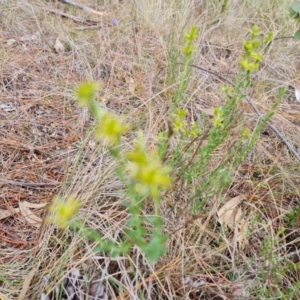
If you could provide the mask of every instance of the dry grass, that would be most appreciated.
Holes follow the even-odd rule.
[[[142,129],[151,147],[156,144],[157,133],[166,128],[171,95],[177,89],[179,78],[178,66],[172,70],[172,56],[180,55],[184,35],[192,25],[199,25],[200,34],[197,46],[195,64],[234,80],[238,71],[243,42],[250,28],[256,23],[265,33],[272,29],[276,37],[291,36],[296,29],[295,22],[288,18],[289,1],[231,1],[227,12],[221,16],[221,1],[157,0],[122,1],[118,4],[102,5],[93,0],[80,2],[100,11],[106,10],[107,14],[101,17],[55,1],[11,1],[1,0],[0,5],[0,105],[0,131],[1,177],[18,182],[37,183],[58,183],[54,187],[20,186],[0,182],[1,208],[8,210],[24,200],[34,203],[49,203],[55,194],[76,196],[84,202],[78,218],[83,218],[88,226],[98,230],[105,236],[117,241],[128,218],[128,214],[121,204],[124,199],[123,186],[114,173],[115,163],[102,145],[94,141],[89,129],[93,124],[88,112],[77,107],[73,92],[80,82],[88,80],[100,81],[102,85],[98,100],[107,108],[119,114],[125,115],[135,128]],[[63,232],[47,223],[39,229],[30,225],[21,214],[0,220],[0,299],[18,299],[23,287],[27,291],[25,299],[40,299],[43,291],[50,291],[60,284],[67,286],[66,280],[78,269],[82,277],[80,282],[98,282],[97,288],[103,288],[96,299],[299,299],[300,274],[299,269],[300,181],[299,164],[275,133],[267,128],[247,158],[233,173],[234,179],[230,187],[219,195],[214,195],[195,216],[192,210],[182,212],[200,181],[196,174],[192,185],[181,192],[179,199],[174,186],[163,199],[161,212],[166,218],[166,231],[171,234],[167,244],[167,255],[154,264],[148,263],[138,249],[133,249],[129,257],[114,259],[93,251],[95,245],[67,231]],[[273,41],[265,56],[263,65],[255,75],[255,84],[248,90],[253,102],[264,113],[270,108],[280,87],[299,81],[299,44],[288,38]],[[191,76],[182,106],[188,109],[190,119],[201,119],[201,114],[223,103],[224,95],[219,88],[224,82],[209,74],[195,69]],[[232,232],[221,226],[215,214],[225,201],[242,194],[247,194],[247,200],[243,205],[255,214],[245,247],[238,247]],[[293,90],[289,90],[277,110],[272,122],[300,154],[300,104],[293,99]],[[233,141],[239,138],[235,133],[246,125],[252,130],[259,120],[247,103],[242,103],[241,120],[225,145],[216,152],[208,168],[207,173],[224,157]],[[82,24],[49,12],[52,9],[89,20],[89,24]],[[63,43],[65,51],[57,54],[54,47],[57,37]],[[23,283],[31,270],[35,270],[30,284]],[[34,209],[36,215],[43,217],[47,212]],[[130,137],[124,143],[124,149],[130,148]],[[111,19],[118,19],[118,26],[112,26]],[[291,212],[295,212],[293,218],[288,218]],[[64,299],[58,295],[52,299]],[[49,278],[46,288],[45,277]],[[79,279],[76,284],[79,292]],[[279,232],[284,226],[285,232]]]

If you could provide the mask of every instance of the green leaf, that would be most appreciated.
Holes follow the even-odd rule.
[[[300,13],[300,2],[298,1],[294,1],[291,6],[291,7],[295,12]]]
[[[157,236],[159,235],[154,235],[148,244],[144,247],[142,249],[145,253],[146,257],[149,261],[156,262],[158,259],[159,258],[165,254],[166,250],[166,248],[164,244],[168,238],[168,236],[167,235],[163,235]]]
[[[292,19],[298,19],[300,15],[290,7],[289,10],[289,14]]]
[[[299,39],[300,41],[300,29],[298,29],[294,35],[294,40],[298,41]]]

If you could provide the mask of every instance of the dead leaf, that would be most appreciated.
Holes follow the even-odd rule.
[[[240,250],[247,244],[247,238],[246,240],[248,229],[249,229],[250,221],[253,217],[253,213],[251,211],[247,217],[245,217],[241,207],[239,205],[243,200],[247,199],[247,195],[240,195],[233,198],[226,202],[219,210],[217,214],[219,218],[219,222],[224,226],[228,226],[230,229],[234,229],[234,237],[235,241],[239,243]]]
[[[252,212],[251,211],[247,217],[240,220],[235,229],[235,234],[236,240],[239,244],[240,249],[243,249],[248,242],[247,238],[247,234],[249,229],[250,221],[254,216],[254,213]]]
[[[23,216],[27,221],[30,224],[38,228],[41,226],[42,220],[42,219],[36,216],[26,205],[28,202],[26,204],[26,201],[20,201],[19,204],[20,210]]]
[[[36,178],[35,174],[32,173],[31,172],[28,176],[30,180],[35,181]]]
[[[300,88],[296,87],[295,90],[295,96],[297,101],[300,102]]]
[[[63,53],[65,50],[64,46],[59,39],[60,38],[57,38],[55,43],[54,48],[57,53]]]
[[[13,45],[16,41],[15,39],[10,39],[6,41],[6,44],[9,46]]]
[[[28,201],[23,201],[23,204],[28,208],[42,208],[46,206],[48,204],[46,203],[39,203],[41,204],[26,202]]]
[[[238,219],[241,217],[242,213],[241,208],[237,206],[245,199],[246,199],[246,195],[240,195],[238,196],[233,198],[228,201],[219,209],[218,213],[219,221],[222,225],[226,226],[226,225],[232,228]]]
[[[130,76],[126,76],[125,78],[127,85],[128,83],[128,88],[130,93],[133,94],[135,93],[136,85],[136,83],[134,79]]]
[[[20,294],[18,298],[18,300],[22,300],[25,299],[26,294],[30,286],[30,284],[34,276],[38,270],[38,267],[34,268],[27,274],[27,275],[23,283],[22,289]]]
[[[19,213],[20,211],[21,210],[17,208],[13,208],[10,210],[6,210],[0,209],[0,220],[11,216],[16,213]]]

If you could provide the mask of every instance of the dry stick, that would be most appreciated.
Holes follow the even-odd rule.
[[[28,243],[26,241],[19,239],[20,240],[16,240],[16,237],[9,232],[4,229],[1,227],[0,226],[0,231],[1,231],[12,237],[14,239],[3,239],[6,241],[10,243],[18,244],[27,245]]]
[[[0,183],[8,184],[17,186],[28,187],[55,187],[62,183],[59,182],[53,183],[29,183],[16,181],[8,180],[4,178],[0,178]]]
[[[289,149],[299,162],[300,162],[300,156],[293,147],[285,138],[279,130],[273,125],[269,122],[267,122],[268,127],[272,129],[278,136],[287,147]],[[201,67],[194,65],[190,65],[190,67],[193,67],[210,74],[228,83],[232,86],[234,87],[235,86],[233,82],[217,73],[211,71]],[[251,99],[248,95],[244,94],[243,95],[244,97],[259,117],[260,120],[263,120],[264,116],[263,116],[255,105],[251,100]]]
[[[102,16],[106,13],[103,12],[100,12],[90,8],[86,6],[84,6],[73,1],[69,0],[58,0],[61,2],[65,4],[68,4],[80,9],[83,10],[96,14]]]
[[[41,238],[42,238],[45,231],[46,225],[46,221],[48,217],[50,212],[50,208],[52,204],[52,202],[54,198],[52,198],[50,203],[48,205],[46,209],[46,211],[43,218],[42,223],[39,229],[38,235],[36,239],[34,245],[35,243],[35,248],[33,252],[33,256],[35,257],[39,249],[39,246]]]
[[[49,7],[45,7],[45,6],[41,9],[43,9],[59,16],[66,18],[68,18],[72,20],[77,23],[85,24],[89,25],[90,24],[93,26],[97,26],[101,25],[101,24],[95,21],[89,20],[87,20],[83,18],[75,16],[62,12],[59,11],[55,9]]]

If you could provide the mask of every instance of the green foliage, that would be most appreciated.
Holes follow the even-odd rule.
[[[296,40],[300,40],[300,29],[298,29],[294,35],[294,39]]]
[[[260,36],[260,31],[258,27],[254,26],[252,30],[252,38],[249,40],[244,42],[244,46],[245,54],[241,61],[242,68],[247,71],[253,71],[259,68],[259,65],[262,60],[263,55],[261,54],[263,53],[259,53],[260,42],[258,39],[259,34]]]
[[[287,227],[293,227],[298,225],[299,224],[300,214],[300,207],[297,207],[297,208],[290,211],[285,218],[286,224],[287,222]]]
[[[181,73],[180,83],[178,91],[176,95],[175,103],[175,107],[177,107],[180,102],[181,102],[183,98],[183,94],[187,86],[188,80],[190,73],[190,69],[189,65],[191,64],[193,58],[193,54],[195,50],[194,45],[193,45],[196,40],[198,37],[198,27],[195,26],[194,25],[185,37],[185,41],[186,41],[185,45],[183,49],[183,53],[185,54],[184,68],[182,74]]]
[[[299,23],[300,21],[300,1],[294,1],[291,5],[289,9],[289,13],[291,18],[297,20]],[[300,29],[298,29],[294,35],[294,39],[296,40],[300,40]]]
[[[300,2],[298,1],[294,1],[291,6],[291,9],[295,12],[300,13]]]
[[[222,8],[221,9],[221,13],[224,13],[227,9],[229,4],[229,0],[223,0]]]
[[[259,38],[262,34],[256,25],[251,32],[251,38],[244,43],[245,53],[241,60],[241,70],[234,87],[223,86],[225,97],[224,105],[215,108],[213,117],[210,121],[194,122],[187,122],[187,110],[180,107],[184,99],[184,94],[187,90],[194,50],[194,44],[198,35],[198,28],[194,26],[185,37],[185,45],[182,50],[185,59],[183,65],[178,90],[170,104],[171,109],[169,127],[166,132],[161,132],[158,137],[158,148],[149,152],[147,148],[147,143],[141,132],[134,132],[137,137],[133,142],[129,151],[122,151],[122,137],[131,129],[124,119],[104,109],[96,100],[99,87],[98,83],[82,83],[76,93],[80,105],[88,107],[97,122],[94,132],[95,138],[102,141],[108,148],[112,157],[117,162],[116,175],[123,181],[126,192],[126,201],[123,206],[128,210],[130,217],[124,228],[124,236],[117,241],[110,240],[102,236],[100,232],[86,227],[82,221],[72,219],[80,207],[78,200],[72,197],[65,199],[57,198],[54,202],[52,209],[53,216],[51,221],[64,228],[70,227],[84,237],[96,242],[98,246],[96,250],[106,252],[113,256],[128,253],[134,246],[138,246],[145,254],[147,259],[155,261],[166,252],[165,243],[168,237],[164,232],[164,220],[160,215],[161,194],[171,192],[175,189],[183,190],[190,187],[193,180],[197,178],[200,184],[195,188],[188,204],[193,204],[194,210],[198,211],[213,195],[219,196],[223,189],[228,187],[232,181],[232,169],[240,164],[255,143],[259,135],[272,115],[281,98],[281,94],[271,110],[264,117],[260,119],[256,128],[252,133],[246,128],[240,128],[240,137],[231,146],[231,151],[225,154],[218,164],[207,173],[207,167],[211,164],[215,151],[223,144],[227,142],[228,138],[240,120],[239,107],[251,83],[250,76],[252,72],[258,69],[263,57],[261,48],[273,38],[271,33],[266,36],[263,43]],[[153,210],[153,214],[145,216],[142,212],[147,200]],[[170,138],[174,138],[178,141],[175,149],[170,149]]]
[[[52,214],[50,220],[62,228],[71,227],[84,237],[91,239],[98,244],[97,251],[103,251],[115,256],[128,253],[134,245],[140,247],[150,261],[155,261],[165,252],[165,248],[164,244],[168,236],[163,234],[163,220],[159,215],[160,195],[161,191],[167,189],[171,182],[169,174],[172,169],[163,165],[157,151],[154,150],[150,152],[147,150],[146,143],[141,133],[138,134],[138,138],[133,145],[132,150],[122,153],[119,151],[122,136],[129,130],[129,126],[121,118],[106,110],[95,100],[99,85],[96,83],[82,83],[77,91],[80,106],[87,106],[95,118],[97,123],[94,133],[96,139],[101,140],[107,145],[113,158],[118,162],[119,167],[116,171],[116,175],[122,179],[127,189],[127,196],[128,200],[124,205],[128,210],[131,216],[126,226],[125,230],[126,235],[123,240],[116,242],[103,238],[99,232],[85,227],[84,222],[71,220],[74,214],[79,210],[79,201],[71,197],[64,199],[56,198],[51,208]],[[145,218],[142,214],[142,210],[145,200],[153,199],[154,215]],[[153,229],[150,235],[145,224],[149,219]]]
[[[169,162],[174,166],[173,181],[180,184],[182,190],[190,186],[191,183],[195,181],[199,182],[190,201],[196,211],[200,210],[212,195],[219,195],[223,189],[228,187],[232,181],[231,173],[233,168],[239,165],[253,147],[260,134],[265,127],[272,116],[285,91],[281,92],[276,102],[272,108],[260,121],[252,133],[248,128],[241,128],[240,137],[231,146],[231,151],[225,154],[222,159],[208,175],[207,171],[207,167],[212,164],[215,151],[223,144],[227,143],[230,135],[238,123],[242,125],[241,115],[239,111],[239,105],[244,98],[248,88],[251,84],[250,74],[258,69],[263,57],[263,48],[272,38],[272,33],[267,34],[264,38],[261,39],[262,34],[258,27],[254,26],[251,32],[251,38],[243,43],[245,52],[241,60],[241,70],[233,87],[229,86],[225,86],[221,89],[225,92],[225,100],[223,106],[215,108],[213,117],[210,121],[203,124],[189,124],[186,120],[187,111],[178,108],[172,116],[172,123],[174,130],[175,137],[179,141],[175,150],[169,156]]]

